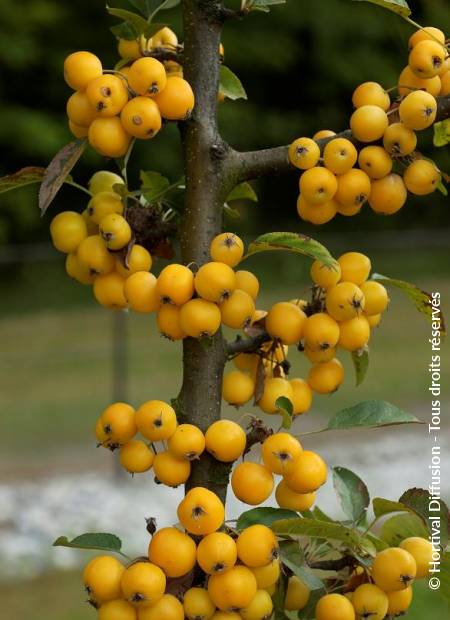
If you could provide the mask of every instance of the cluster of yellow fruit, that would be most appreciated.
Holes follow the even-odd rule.
[[[335,593],[326,595],[318,601],[315,612],[316,620],[353,620],[367,618],[374,620],[380,620],[402,616],[406,613],[412,603],[413,595],[412,583],[416,579],[422,579],[428,577],[433,555],[433,546],[428,540],[418,537],[411,537],[403,541],[399,547],[391,547],[377,554],[370,569],[365,570],[360,567],[353,573],[349,583],[361,582],[356,588],[352,587],[344,594]]]
[[[123,157],[126,153],[132,138],[145,139],[153,138],[161,128],[163,120],[178,121],[188,118],[194,106],[194,94],[188,82],[176,72],[167,72],[163,63],[150,56],[138,57],[129,67],[125,67],[120,71],[105,71],[99,58],[88,51],[78,51],[69,55],[64,62],[64,76],[67,84],[76,91],[69,97],[67,104],[70,131],[78,138],[87,136],[91,146],[103,156],[113,158]]]
[[[191,473],[191,462],[199,458],[205,450],[220,462],[232,463],[244,455],[247,448],[247,436],[240,425],[230,420],[221,420],[213,423],[204,433],[193,424],[178,424],[175,410],[164,401],[151,400],[144,403],[136,410],[127,403],[117,402],[106,408],[97,420],[95,434],[98,444],[111,450],[120,449],[120,464],[132,474],[153,470],[157,482],[173,487],[186,483]],[[288,433],[281,432],[269,435],[262,443],[263,464],[247,461],[240,463],[234,468],[231,479],[231,485],[236,498],[250,505],[258,505],[268,499],[274,488],[274,474],[283,476],[276,489],[275,498],[280,507],[300,511],[308,510],[314,504],[316,491],[327,481],[327,467],[319,455],[311,451],[303,450],[300,442]],[[160,442],[162,447],[158,453],[155,445]],[[138,431],[144,439],[135,439]]]
[[[387,309],[389,300],[386,288],[378,282],[368,279],[371,271],[371,261],[366,255],[356,252],[349,252],[340,256],[335,267],[330,267],[317,260],[313,262],[310,273],[314,284],[312,302],[296,300],[275,303],[260,323],[273,340],[254,353],[240,353],[233,360],[238,369],[225,374],[223,385],[223,397],[228,403],[239,406],[243,404],[255,395],[256,404],[267,414],[275,414],[279,412],[277,401],[281,396],[291,400],[294,416],[304,413],[311,407],[313,393],[328,394],[337,390],[344,380],[344,367],[336,357],[338,348],[352,352],[364,350],[370,338],[372,330],[380,323],[383,312]],[[312,365],[305,380],[300,378],[287,379],[284,368],[289,345],[294,345],[302,350]],[[261,369],[264,373],[264,388],[258,396],[254,394],[258,373]]]
[[[443,32],[435,27],[416,31],[410,38],[409,64],[401,73],[397,89],[400,101],[393,104],[387,91],[377,82],[366,82],[357,87],[352,98],[355,109],[350,119],[350,126],[353,138],[362,148],[358,151],[354,143],[345,137],[336,137],[332,130],[320,130],[312,138],[302,137],[294,141],[288,150],[291,164],[304,171],[300,178],[300,193],[297,203],[298,213],[303,220],[319,225],[328,222],[338,213],[347,216],[357,215],[366,201],[377,214],[393,215],[405,204],[408,192],[420,196],[432,193],[441,181],[441,173],[435,164],[416,151],[417,141],[416,131],[425,130],[435,122],[437,110],[436,96],[450,94],[450,59]],[[328,138],[322,153],[316,140]],[[393,170],[394,164],[403,168],[398,171]]]

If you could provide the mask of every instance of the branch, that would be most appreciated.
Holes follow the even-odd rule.
[[[268,175],[279,175],[297,170],[290,162],[288,156],[288,151],[289,145],[272,148],[255,151],[240,152],[233,150],[230,152],[228,165],[236,180],[236,184],[256,178]],[[437,98],[437,112],[436,121],[441,121],[450,117],[450,95]],[[321,149],[332,139],[339,137],[344,137],[353,141],[352,135],[350,130],[346,130],[332,137],[319,140],[318,143]]]
[[[241,353],[253,352],[260,348],[262,344],[271,340],[271,337],[268,333],[264,332],[257,335],[246,339],[238,338],[233,342],[227,343],[227,352],[229,356],[234,354]]]
[[[167,61],[173,61],[182,64],[183,60],[182,46],[178,46],[176,50],[174,49],[168,49],[163,47],[159,47],[154,49],[150,51],[146,51],[142,54],[146,57],[151,57],[156,59],[162,62]]]
[[[326,571],[335,571],[337,572],[345,568],[351,567],[356,564],[355,558],[351,556],[342,556],[344,557],[334,560],[326,560],[309,563],[309,568]]]

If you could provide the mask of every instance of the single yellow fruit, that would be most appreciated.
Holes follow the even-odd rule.
[[[280,340],[283,344],[290,345],[299,342],[302,337],[304,327],[306,320],[306,315],[299,307],[289,302],[279,302],[273,305],[266,318],[266,328],[269,335]]]
[[[335,175],[330,171],[322,167],[313,167],[306,171],[301,175],[299,185],[301,194],[306,202],[312,205],[322,205],[331,201],[337,190],[337,181]]]
[[[311,388],[305,380],[301,378],[294,378],[289,381],[293,392],[292,396],[293,415],[296,416],[307,412],[311,407],[313,395]]]
[[[86,96],[89,103],[99,117],[106,118],[114,117],[121,112],[128,100],[128,92],[125,80],[121,77],[109,74],[105,74],[88,83],[86,90]]]
[[[179,76],[173,74],[168,76],[166,86],[160,93],[155,96],[155,101],[159,108],[162,117],[168,120],[177,121],[185,120],[189,118],[195,105],[195,100],[193,91],[190,85],[186,80]]]
[[[273,559],[269,564],[259,567],[250,568],[255,577],[257,582],[258,589],[265,589],[269,588],[277,582],[280,576],[280,563],[278,559]]]
[[[304,342],[306,346],[313,350],[324,350],[335,347],[339,339],[340,330],[339,325],[331,316],[323,312],[319,312],[308,317],[305,323],[303,333]]]
[[[212,241],[210,247],[210,254],[212,261],[221,262],[226,264],[231,267],[235,267],[240,261],[244,252],[244,245],[241,239],[236,235],[232,233],[223,233],[216,236]]]
[[[278,506],[281,508],[292,510],[298,512],[303,512],[309,510],[313,505],[315,501],[316,495],[315,491],[308,493],[296,493],[289,488],[285,480],[281,480],[277,486],[275,496]]]
[[[364,313],[370,316],[380,314],[384,312],[388,306],[389,300],[388,294],[386,288],[378,282],[371,280],[361,284],[361,291],[363,292],[365,300]]]
[[[93,196],[101,192],[113,192],[114,185],[120,185],[125,186],[124,181],[121,176],[112,172],[104,170],[100,170],[93,174],[88,183],[89,190]]]
[[[217,332],[221,324],[221,312],[215,303],[199,298],[195,298],[190,300],[181,307],[180,312],[180,327],[187,335],[194,338],[211,337]]]
[[[64,60],[64,78],[66,82],[72,89],[81,91],[85,89],[89,82],[101,76],[103,69],[100,59],[92,53],[85,51],[79,51],[71,54]]]
[[[187,335],[181,327],[180,320],[180,307],[169,304],[164,304],[159,309],[157,315],[157,323],[160,333],[165,337],[173,341],[184,339]]]
[[[84,218],[79,213],[71,211],[65,211],[55,216],[50,225],[50,232],[53,244],[55,248],[62,252],[67,253],[75,252],[83,240],[87,238],[87,228]]]
[[[273,604],[270,594],[263,589],[261,589],[256,592],[255,596],[249,604],[245,608],[240,610],[240,614],[243,620],[264,620],[271,617],[273,609]]]
[[[132,274],[138,272],[146,272],[150,271],[152,264],[152,257],[146,248],[138,244],[134,244],[131,249],[127,257],[127,266],[118,257],[116,260],[116,269],[123,277],[127,278]]]
[[[370,326],[365,315],[361,315],[340,323],[340,335],[338,344],[342,348],[348,351],[356,351],[363,348],[368,342],[370,338]]]
[[[403,180],[407,189],[413,194],[423,196],[434,192],[438,186],[441,180],[441,175],[439,170],[433,162],[424,159],[420,159],[411,163],[406,169],[403,176]]]
[[[88,136],[89,143],[97,152],[106,157],[113,158],[118,158],[125,155],[130,144],[131,136],[125,130],[119,118],[115,116],[109,117],[96,118],[89,127]]]
[[[208,585],[208,592],[214,604],[222,611],[227,611],[244,609],[252,600],[256,594],[257,590],[256,579],[251,571],[245,566],[237,565],[225,572],[213,575],[209,578]],[[237,614],[237,618],[241,617]]]
[[[84,267],[88,269],[91,274],[98,275],[110,273],[114,269],[115,263],[113,256],[108,251],[102,238],[98,235],[91,235],[83,240],[80,244],[77,250],[77,257],[79,261]]]
[[[300,169],[305,170],[316,166],[320,157],[320,149],[317,143],[313,140],[306,137],[296,139],[290,146],[288,153],[291,164]]]
[[[65,268],[67,273],[70,277],[83,284],[93,284],[96,275],[91,273],[88,267],[81,263],[76,253],[69,253],[66,258],[65,264]]]
[[[130,473],[142,473],[151,469],[154,459],[154,452],[141,440],[136,440],[132,439],[123,445],[120,450],[120,464]]]
[[[205,264],[200,267],[195,276],[194,283],[195,289],[200,297],[209,301],[219,303],[227,299],[236,288],[236,277],[232,268],[225,264],[220,262],[213,261]]]
[[[401,101],[399,108],[399,113],[400,119],[407,128],[414,130],[422,130],[427,128],[433,124],[435,120],[437,111],[437,103],[434,96],[421,90],[412,92]]]
[[[153,605],[145,607],[138,612],[138,620],[184,620],[184,610],[183,606],[177,598],[170,594],[165,594]]]
[[[300,610],[307,606],[310,596],[310,590],[308,586],[295,575],[294,575],[289,578],[285,598],[285,609],[289,611]]]
[[[246,445],[246,434],[240,425],[230,420],[219,420],[211,425],[207,430],[205,434],[206,446],[206,450],[218,460],[222,462],[232,462],[238,459],[244,452]]]
[[[379,83],[373,82],[365,82],[358,86],[353,93],[352,98],[352,102],[355,108],[359,108],[365,105],[373,105],[379,107],[385,111],[389,110],[390,104],[390,99],[389,95]]]
[[[361,142],[372,142],[381,139],[388,125],[389,121],[387,114],[383,109],[375,105],[363,105],[355,110],[350,119],[350,126],[354,138]]]
[[[132,90],[138,94],[153,97],[165,89],[167,82],[166,72],[163,64],[156,59],[151,57],[146,57],[137,59],[131,66],[128,76],[128,82]]]
[[[255,305],[251,296],[246,292],[239,289],[235,289],[228,298],[223,301],[220,305],[221,318],[224,325],[233,329],[242,329],[251,324],[252,317],[255,311]]]
[[[304,197],[300,194],[297,201],[297,211],[300,218],[315,225],[321,225],[331,221],[338,211],[338,203],[333,199],[330,200],[322,204],[317,205],[307,202]]]
[[[276,403],[279,397],[284,397],[293,402],[293,389],[289,381],[280,377],[274,377],[265,380],[264,389],[263,393],[257,404],[266,414],[278,414],[279,408]]]
[[[372,578],[377,586],[387,593],[406,589],[412,583],[416,576],[417,570],[416,560],[407,550],[392,547],[382,551],[377,554],[374,560],[372,568]]]
[[[166,578],[162,570],[157,566],[151,563],[140,561],[130,565],[124,572],[121,581],[121,585],[123,597],[139,609],[153,605],[162,598],[166,585]]]
[[[143,436],[153,442],[166,440],[170,438],[176,430],[177,422],[175,411],[171,406],[163,401],[157,400],[151,400],[142,404],[136,411],[136,424],[139,431]]]
[[[284,477],[285,482],[290,489],[296,493],[305,494],[311,493],[316,491],[327,481],[327,467],[325,462],[317,453],[310,451],[302,451],[289,471]]]
[[[90,599],[100,604],[117,599],[121,597],[121,579],[125,569],[121,562],[115,558],[110,556],[98,556],[88,563],[83,572],[83,582],[87,593]]]
[[[216,531],[222,526],[225,516],[225,510],[223,504],[219,498],[214,492],[202,487],[195,487],[189,491],[179,505],[177,510],[177,514],[181,524],[189,533],[200,536],[204,536],[212,533]]]
[[[411,554],[416,562],[417,570],[416,578],[421,579],[428,576],[430,568],[430,564],[433,560],[433,546],[431,542],[421,537],[411,537],[404,540],[400,543],[400,547]]]
[[[312,264],[310,274],[311,278],[316,285],[326,289],[338,283],[341,277],[340,264],[326,265],[321,260],[315,260]]]
[[[148,549],[148,556],[150,561],[161,568],[167,577],[176,578],[186,574],[193,568],[196,562],[196,547],[195,543],[191,537],[174,527],[166,527],[157,531],[152,537]]]
[[[392,173],[383,178],[372,182],[371,192],[369,198],[369,204],[373,211],[380,214],[389,215],[393,214],[402,208],[406,201],[407,197],[407,190],[403,181],[402,177],[394,173]]]
[[[156,290],[157,280],[155,276],[147,271],[138,271],[133,273],[125,280],[124,289],[124,294],[127,300],[129,307],[136,312],[145,313],[156,311],[159,305],[159,299]]]
[[[414,74],[421,78],[429,79],[438,75],[448,54],[445,45],[430,39],[420,41],[411,49],[408,60],[408,65]]]
[[[181,424],[176,429],[174,433],[170,438],[168,444],[168,449],[175,457],[190,460],[198,459],[205,449],[205,437],[201,430],[192,424]]]
[[[413,153],[417,145],[417,137],[414,131],[405,126],[404,123],[392,123],[386,130],[383,137],[383,145],[387,152],[393,157],[402,157]]]
[[[354,591],[351,601],[358,617],[363,618],[370,618],[374,620],[383,620],[387,614],[388,608],[388,598],[385,592],[375,585],[371,584],[363,584]]]
[[[393,163],[392,159],[387,150],[380,146],[371,145],[363,148],[360,152],[358,158],[358,163],[361,169],[372,179],[381,179],[390,173],[392,169]]]
[[[293,466],[302,449],[300,442],[294,437],[288,433],[284,432],[279,432],[271,435],[262,443],[262,456],[264,463],[268,470],[275,474],[283,475],[289,471]]]
[[[126,131],[132,136],[141,139],[151,139],[158,133],[161,128],[162,122],[158,106],[150,97],[139,96],[132,99],[125,105],[121,111],[120,116],[121,121]]]
[[[81,91],[75,91],[69,98],[66,106],[66,110],[69,120],[76,125],[84,127],[88,127],[92,121],[96,118],[97,114],[95,108],[91,106],[85,92]]]
[[[348,320],[357,316],[364,310],[365,304],[364,295],[359,287],[354,283],[350,281],[343,281],[327,290],[325,302],[327,311],[330,316],[337,321],[343,321]]]
[[[95,194],[89,202],[87,208],[87,212],[90,218],[95,224],[100,225],[101,221],[108,215],[113,214],[123,215],[124,207],[121,197],[112,191],[103,191]]]
[[[355,612],[352,603],[344,596],[340,594],[328,594],[320,598],[316,606],[315,615],[316,620],[356,620]]]
[[[167,450],[156,454],[154,459],[153,468],[157,481],[169,487],[176,487],[187,482],[191,472],[191,464],[189,460],[176,458],[172,453]]]
[[[338,187],[335,198],[338,203],[343,206],[349,208],[363,205],[369,197],[371,189],[371,184],[370,177],[362,170],[353,168],[338,177]]]
[[[157,290],[163,304],[171,303],[180,306],[184,304],[192,298],[194,291],[194,276],[191,270],[187,267],[183,265],[174,263],[167,266],[162,270],[158,278]]]
[[[100,421],[103,431],[107,437],[110,444],[123,445],[130,441],[136,434],[138,429],[136,425],[135,416],[135,411],[133,407],[127,403],[117,402],[107,407],[102,413],[100,417]]]
[[[127,300],[124,291],[125,279],[118,273],[112,270],[111,272],[99,275],[95,279],[93,285],[93,290],[94,296],[98,303],[105,307],[118,310],[127,307]]]
[[[407,588],[401,591],[397,591],[393,592],[387,594],[388,600],[388,615],[395,616],[401,616],[406,613],[410,606],[412,602],[413,596],[413,590],[411,586],[408,586]]]
[[[242,462],[233,471],[231,478],[231,486],[236,497],[241,501],[250,505],[258,505],[265,501],[271,495],[274,484],[273,475],[265,466],[252,462]]]
[[[127,221],[123,216],[116,213],[112,213],[104,217],[101,221],[99,227],[99,232],[109,250],[118,250],[124,248],[130,241],[133,233],[130,226]]]
[[[213,532],[202,539],[197,548],[197,561],[202,570],[208,574],[214,574],[227,571],[235,565],[237,560],[237,549],[236,544],[233,538],[224,532]]]
[[[345,138],[335,138],[326,144],[323,153],[324,164],[326,168],[335,174],[340,175],[349,171],[355,164],[357,160],[358,153],[353,143]]]
[[[253,378],[246,373],[238,370],[225,373],[222,386],[222,396],[225,401],[234,406],[241,406],[250,400],[254,394],[255,386]]]
[[[187,620],[211,620],[215,612],[216,608],[209,595],[208,592],[205,588],[193,587],[186,591],[183,597],[183,602],[184,612]]]
[[[421,29],[419,29],[410,36],[408,44],[409,49],[411,49],[421,41],[426,40],[436,40],[442,44],[444,44],[446,39],[445,35],[443,31],[435,27],[428,26]]]
[[[259,282],[256,276],[252,273],[248,271],[244,270],[239,270],[235,272],[236,282],[236,289],[242,290],[246,292],[251,296],[253,300],[256,300],[259,292]]]
[[[440,94],[441,84],[441,78],[438,76],[428,79],[418,77],[414,74],[409,66],[406,66],[401,73],[398,80],[398,92],[401,97],[404,97],[412,92],[416,90],[424,90],[435,97]],[[443,66],[445,66],[444,62]]]
[[[102,604],[98,611],[98,620],[137,620],[137,616],[136,609],[128,602],[122,599],[116,599]]]

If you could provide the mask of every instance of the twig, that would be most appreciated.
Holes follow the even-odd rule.
[[[238,353],[243,353],[256,351],[262,344],[271,340],[271,337],[268,333],[264,332],[256,336],[244,339],[239,338],[234,341],[227,344],[227,351],[228,355],[232,355]]]

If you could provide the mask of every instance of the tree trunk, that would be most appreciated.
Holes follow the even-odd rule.
[[[184,154],[186,186],[186,197],[181,234],[182,259],[185,264],[193,263],[200,265],[209,260],[209,246],[213,237],[221,231],[223,203],[226,197],[224,166],[227,149],[220,137],[217,125],[217,99],[219,79],[219,49],[221,29],[220,4],[210,0],[183,0],[184,39],[184,72],[195,93],[195,106],[192,116],[181,128]],[[220,419],[222,375],[226,359],[225,342],[220,330],[208,343],[187,337],[183,342],[183,382],[177,405],[179,420],[194,424],[204,431],[215,421]],[[218,463],[206,453],[199,460],[193,462],[192,473],[186,488],[204,486],[216,492],[225,501],[230,466]]]

